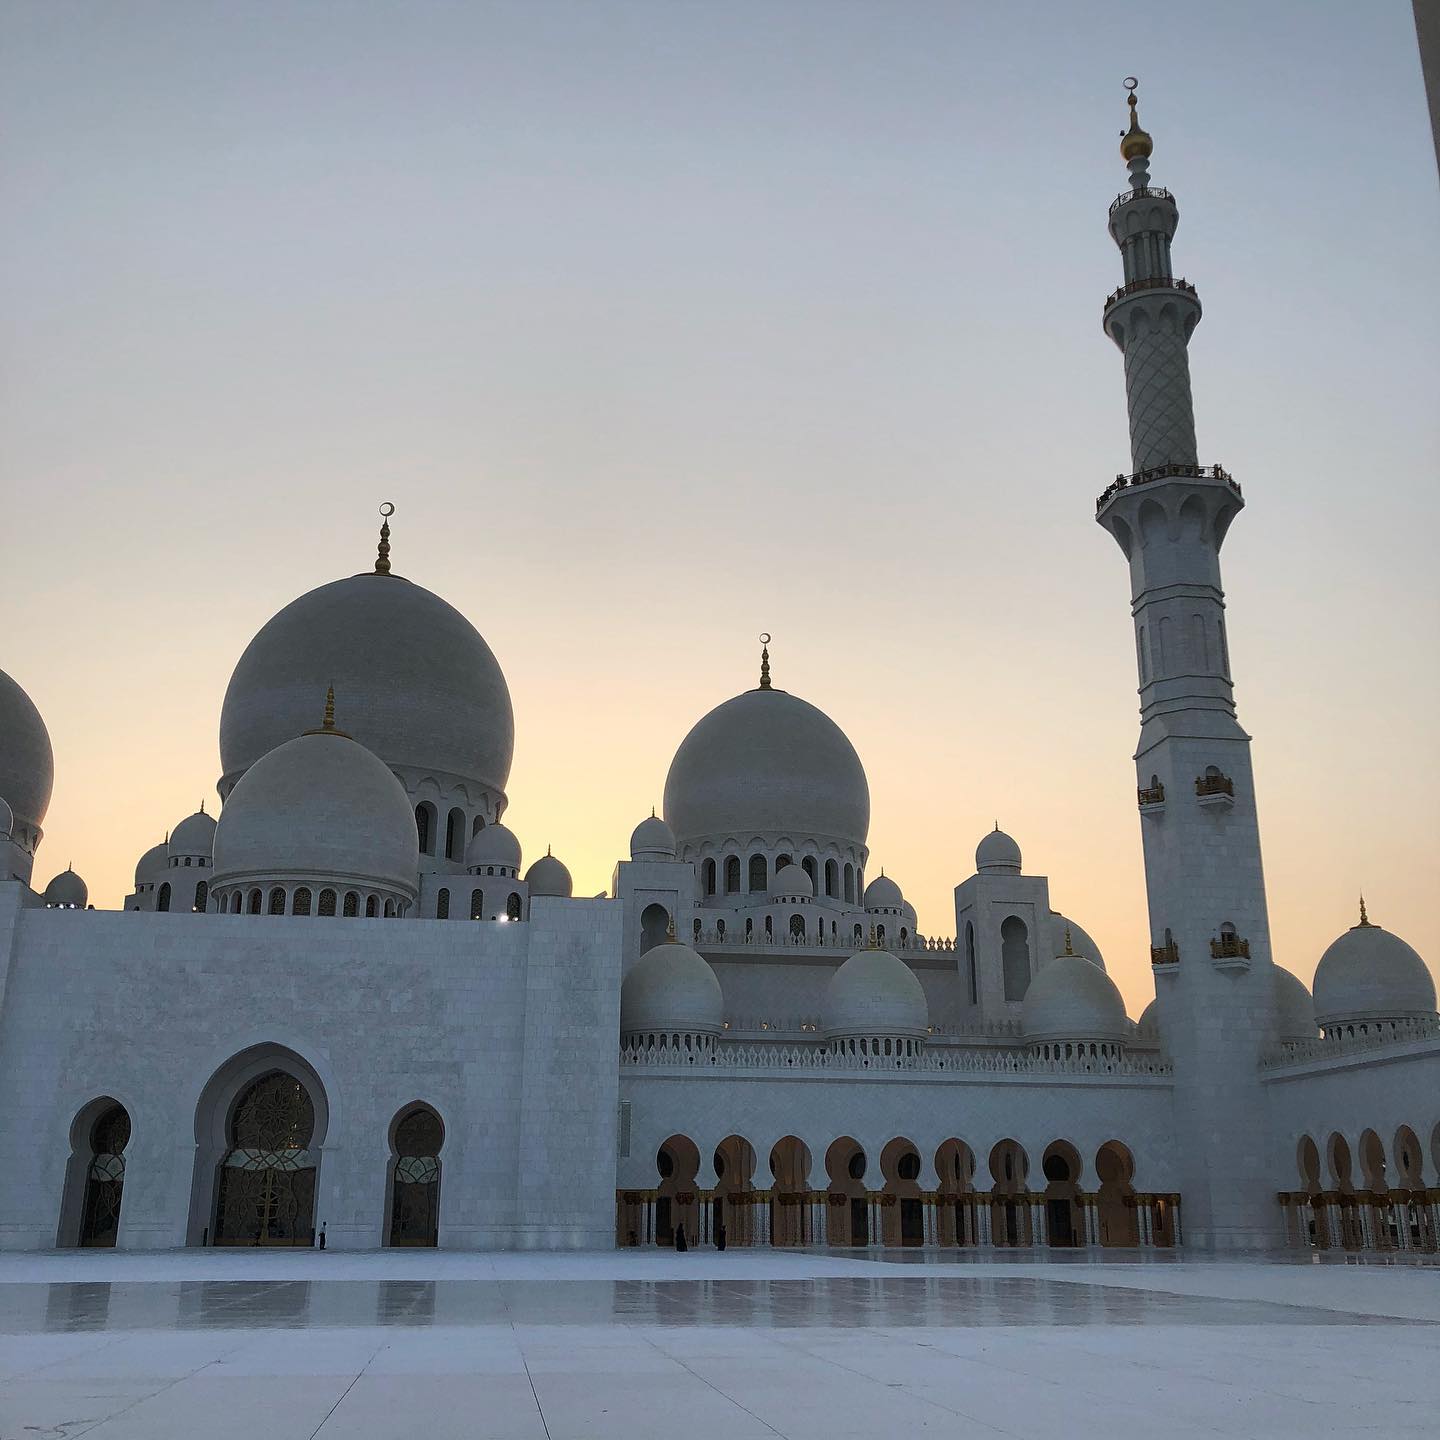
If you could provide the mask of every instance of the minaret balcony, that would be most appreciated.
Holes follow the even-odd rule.
[[[1168,189],[1161,187],[1142,186],[1123,192],[1113,201],[1109,209],[1110,216],[1126,204],[1132,201],[1146,198],[1173,201],[1173,195]]]
[[[1129,488],[1138,487],[1155,481],[1174,478],[1221,481],[1238,497],[1243,498],[1243,492],[1238,482],[1221,465],[1203,466],[1187,464],[1167,464],[1154,467],[1129,475],[1117,474],[1114,481],[1096,500],[1097,515],[1116,495]]]
[[[1165,792],[1163,783],[1158,783],[1152,786],[1137,788],[1138,809],[1142,815],[1159,813],[1163,812],[1165,801]]]
[[[1103,309],[1105,313],[1122,300],[1138,293],[1156,290],[1171,290],[1180,292],[1190,297],[1198,299],[1198,293],[1195,286],[1182,277],[1153,276],[1135,279],[1120,287],[1106,298]]]
[[[1151,962],[1153,967],[1165,967],[1179,964],[1179,946],[1172,941],[1162,946],[1151,946]]]
[[[1216,771],[1197,777],[1195,781],[1195,792],[1201,808],[1215,810],[1230,810],[1234,804],[1234,784],[1232,779]]]
[[[1212,960],[1218,970],[1248,970],[1250,966],[1250,946],[1248,940],[1231,933],[1223,933],[1217,938],[1211,938],[1210,945]]]

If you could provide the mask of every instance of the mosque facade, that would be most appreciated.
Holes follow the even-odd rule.
[[[391,568],[388,517],[373,568],[303,594],[263,626],[238,660],[221,710],[219,815],[200,809],[142,855],[122,910],[98,911],[73,869],[33,884],[54,772],[47,728],[22,687],[0,672],[0,1247],[279,1245],[579,1248],[658,1245],[1435,1249],[1440,1226],[1440,1025],[1432,976],[1418,953],[1365,914],[1321,956],[1312,992],[1272,956],[1249,742],[1233,698],[1219,552],[1245,501],[1236,480],[1197,451],[1186,346],[1202,311],[1196,288],[1172,272],[1177,201],[1149,179],[1151,147],[1132,98],[1122,150],[1131,183],[1109,208],[1124,281],[1104,304],[1104,329],[1123,354],[1133,466],[1100,495],[1095,513],[1128,562],[1141,710],[1136,769],[1156,999],[1132,1020],[1094,941],[997,825],[956,887],[953,933],[933,934],[868,848],[869,786],[861,760],[835,720],[775,682],[763,649],[758,683],[702,716],[673,754],[662,811],[639,822],[605,896],[579,899],[559,857],[525,858],[506,819],[514,717],[501,665],[469,619]]]

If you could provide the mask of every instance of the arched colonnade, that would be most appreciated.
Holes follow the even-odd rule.
[[[1136,1192],[1132,1151],[1116,1138],[1102,1144],[1091,1159],[1091,1187],[1084,1185],[1085,1163],[1077,1146],[1056,1139],[1033,1162],[1017,1140],[1000,1140],[980,1162],[965,1140],[949,1138],[934,1152],[932,1176],[927,1176],[919,1147],[904,1136],[893,1137],[872,1156],[856,1138],[845,1134],[818,1151],[793,1134],[771,1147],[766,1177],[752,1142],[736,1133],[716,1145],[709,1168],[712,1183],[701,1182],[702,1156],[698,1142],[678,1132],[662,1141],[655,1155],[655,1186],[617,1190],[617,1244],[623,1247],[676,1245],[683,1228],[686,1245],[877,1248],[908,1246],[977,1247],[1169,1247],[1181,1241],[1179,1195]]]

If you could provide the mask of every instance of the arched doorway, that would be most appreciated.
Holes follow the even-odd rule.
[[[1046,1181],[1045,1198],[1046,1237],[1050,1246],[1056,1248],[1076,1248],[1085,1245],[1084,1218],[1079,1201],[1079,1180],[1083,1169],[1078,1150],[1066,1140],[1056,1140],[1049,1145],[1042,1156],[1042,1173]]]
[[[809,1148],[797,1137],[790,1134],[773,1145],[770,1157],[770,1168],[772,1177],[771,1244],[777,1246],[803,1246],[808,1240],[806,1216],[809,1208],[809,1176],[812,1158]]]
[[[962,1141],[953,1138],[943,1143],[937,1151],[935,1161],[938,1183],[937,1233],[939,1244],[960,1246],[977,1244],[979,1236],[973,1189],[975,1159],[972,1150]]]
[[[444,1142],[444,1128],[439,1116],[428,1105],[416,1104],[401,1111],[392,1125],[390,1143],[392,1155],[388,1233],[387,1244],[393,1247],[438,1247],[438,1223],[441,1170],[439,1155]]]
[[[1363,1228],[1353,1186],[1351,1150],[1344,1136],[1335,1131],[1330,1137],[1327,1147],[1332,1183],[1338,1214],[1341,1245],[1348,1250],[1361,1250],[1364,1244]]]
[[[655,1244],[662,1246],[677,1246],[682,1228],[688,1245],[696,1244],[700,1235],[700,1218],[696,1184],[700,1161],[698,1146],[686,1136],[677,1133],[663,1142],[656,1154],[656,1166],[659,1177],[655,1205]]]
[[[1100,1183],[1097,1198],[1097,1215],[1100,1245],[1107,1247],[1133,1247],[1139,1245],[1139,1229],[1133,1185],[1134,1161],[1128,1147],[1116,1140],[1110,1140],[1100,1147],[1095,1158],[1096,1173]]]
[[[1435,1238],[1423,1175],[1422,1150],[1416,1133],[1409,1126],[1401,1125],[1395,1134],[1393,1151],[1400,1184],[1408,1193],[1403,1205],[1409,1245],[1416,1250],[1434,1251]]]
[[[322,1143],[328,1124],[328,1105],[318,1076],[300,1057],[278,1046],[262,1045],[240,1053],[219,1069],[203,1089],[196,1111],[196,1162],[190,1222],[190,1244],[308,1246],[314,1240],[316,1183]]]
[[[62,1205],[59,1244],[90,1248],[110,1248],[116,1244],[125,1176],[125,1149],[131,1134],[131,1120],[125,1107],[109,1096],[88,1103],[77,1115],[71,1127],[71,1153]]]
[[[726,1245],[748,1246],[754,1242],[753,1176],[756,1165],[756,1156],[753,1146],[743,1137],[732,1134],[721,1141],[714,1152],[713,1165],[717,1179],[714,1195],[712,1219],[712,1234],[718,1236],[723,1227]]]
[[[1371,1219],[1371,1226],[1375,1247],[1384,1250],[1399,1248],[1399,1236],[1396,1209],[1390,1198],[1385,1149],[1376,1132],[1368,1129],[1361,1136],[1359,1146]]]
[[[921,1166],[920,1157],[914,1143],[903,1137],[895,1137],[881,1151],[880,1166],[883,1179],[881,1202],[882,1242],[887,1245],[923,1246],[925,1240],[923,1203],[918,1182]]]
[[[1030,1246],[1033,1242],[1026,1183],[1028,1172],[1028,1158],[1022,1146],[1012,1138],[997,1142],[990,1153],[989,1164],[992,1179],[991,1202],[991,1242],[998,1247]]]
[[[833,1246],[865,1247],[870,1243],[869,1198],[863,1182],[868,1163],[864,1149],[849,1135],[833,1141],[827,1150],[825,1162],[828,1180],[827,1207],[827,1223],[828,1243]]]
[[[1300,1175],[1304,1198],[1301,1220],[1303,1241],[1313,1248],[1326,1250],[1330,1243],[1328,1227],[1326,1220],[1321,1177],[1321,1159],[1319,1149],[1312,1137],[1307,1134],[1302,1136],[1297,1145],[1297,1165]]]
[[[643,910],[641,916],[641,931],[640,952],[643,954],[666,941],[671,918],[665,907],[657,903],[652,903]]]

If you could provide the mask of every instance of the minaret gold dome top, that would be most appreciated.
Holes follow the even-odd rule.
[[[1127,87],[1130,91],[1127,102],[1130,110],[1130,123],[1128,131],[1122,133],[1120,152],[1122,157],[1127,163],[1131,160],[1149,158],[1153,150],[1153,142],[1151,136],[1139,126],[1137,104],[1133,80],[1127,82]]]

